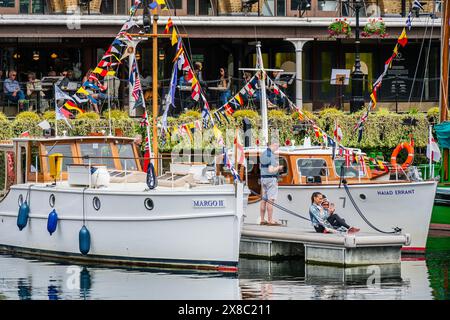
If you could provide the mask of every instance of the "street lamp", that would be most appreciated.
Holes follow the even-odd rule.
[[[359,22],[360,14],[360,10],[363,6],[362,0],[353,0],[353,6],[348,6],[355,11],[356,26],[355,29],[355,61],[354,70],[351,75],[352,83],[352,94],[350,104],[350,110],[352,113],[360,110],[364,106],[363,87],[364,75],[361,70],[360,49],[360,26]]]

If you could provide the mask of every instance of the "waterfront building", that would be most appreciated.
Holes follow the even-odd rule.
[[[353,27],[355,23],[354,12],[351,8],[354,1],[334,0],[167,0],[175,24],[190,37],[186,42],[190,47],[192,59],[203,63],[203,77],[212,86],[216,86],[215,80],[219,78],[219,68],[226,67],[233,79],[232,89],[239,89],[243,75],[239,68],[253,66],[255,62],[255,40],[261,40],[265,66],[282,69],[292,76],[286,90],[292,100],[306,109],[315,111],[328,106],[337,106],[348,111],[351,92],[351,86],[337,86],[330,83],[332,69],[352,69],[355,55],[354,37],[330,39],[327,28],[335,18],[345,17]],[[4,80],[9,69],[17,69],[20,81],[26,81],[28,71],[35,72],[39,79],[54,71],[58,74],[67,69],[74,70],[74,79],[79,80],[101,58],[111,41],[127,18],[132,0],[0,0],[0,69]],[[384,82],[378,97],[380,106],[404,112],[412,107],[424,110],[437,105],[439,97],[439,87],[441,19],[441,0],[423,0],[424,9],[419,17],[415,17],[408,35],[408,45],[402,49]],[[360,24],[362,29],[373,17],[381,16],[386,24],[388,35],[384,37],[361,38],[361,54],[365,99],[369,101],[370,85],[383,71],[384,65],[404,27],[412,0],[361,0],[362,4]],[[162,91],[168,83],[174,50],[167,39],[160,39],[159,44],[159,76],[162,81]],[[140,44],[137,56],[142,73],[151,71],[152,48],[150,40]],[[126,88],[127,70],[123,68],[118,77],[123,80],[120,87],[121,105],[126,107],[128,103],[128,92]],[[160,10],[159,28],[162,33],[169,14],[167,10]],[[217,98],[212,93],[209,98],[213,101]]]

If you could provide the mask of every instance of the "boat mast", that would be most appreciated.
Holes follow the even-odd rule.
[[[267,107],[266,88],[266,78],[262,55],[261,50],[261,43],[259,40],[256,45],[257,57],[257,62],[258,66],[257,67],[260,71],[260,78],[259,83],[260,81],[261,95],[261,108],[262,124],[263,138],[262,145],[269,144],[268,123]]]
[[[450,6],[447,1],[442,1],[443,9],[442,25],[441,40],[441,65],[440,106],[440,122],[447,121],[448,117],[448,94],[449,90],[448,86],[449,82],[449,55],[450,33]],[[448,181],[449,175],[449,149],[444,148],[443,153],[444,181]]]
[[[156,174],[158,176],[158,142],[157,127],[158,105],[158,60],[158,33],[157,26],[158,18],[157,9],[154,9],[153,14],[153,28],[152,32],[153,44],[152,70],[153,75],[152,97],[152,126],[153,131],[152,142],[153,155],[154,161],[153,161]]]

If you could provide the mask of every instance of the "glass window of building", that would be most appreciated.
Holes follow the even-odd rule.
[[[264,2],[260,4],[260,14],[263,16],[275,16],[275,0],[265,0],[267,1],[262,1]]]
[[[184,1],[180,0],[174,0],[166,2],[168,7],[172,9],[182,9],[183,5],[182,2]]]
[[[115,169],[114,159],[112,159],[112,154],[111,145],[108,143],[81,143],[80,146],[81,156],[87,156],[91,157],[91,164],[101,164],[106,165],[108,169]],[[90,159],[83,159],[83,164],[88,164]]]
[[[361,64],[361,70],[364,75],[364,79],[363,94],[366,95],[370,90],[371,84],[373,83],[374,79],[373,80],[374,74],[373,75],[374,66],[373,68],[374,60],[373,53],[369,52],[365,52],[360,54]],[[355,54],[346,52],[345,55],[345,68],[353,71],[355,62]],[[351,80],[349,85],[345,87],[345,92],[347,96],[351,96]]]
[[[279,16],[286,16],[286,0],[277,0],[277,6],[276,15]]]
[[[0,0],[0,8],[14,8],[15,6],[15,0]]]
[[[291,0],[291,10],[311,10],[311,0]]]
[[[43,0],[20,0],[20,13],[25,14],[43,14],[44,12],[45,1]]]
[[[321,11],[337,11],[339,8],[339,1],[335,0],[319,0],[318,3],[318,10]]]

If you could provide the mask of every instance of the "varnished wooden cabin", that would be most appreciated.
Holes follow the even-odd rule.
[[[281,147],[276,153],[279,158],[279,164],[283,166],[284,170],[278,175],[279,186],[304,185],[336,185],[340,183],[341,179],[341,167],[346,165],[344,157],[335,157],[333,160],[333,152],[331,148],[318,147]],[[389,182],[390,177],[388,167],[375,169],[370,167],[365,161],[363,167],[360,162],[351,162],[351,165],[343,170],[343,175],[349,184],[365,184]],[[239,165],[238,170],[241,180],[246,181],[250,189],[259,194],[261,190],[260,179],[260,154],[265,151],[265,148],[249,148],[245,150],[245,155],[248,166],[246,172],[244,166]],[[217,169],[225,176],[228,181],[232,181],[232,177],[230,172],[223,165],[219,165]],[[250,196],[249,201],[259,199],[259,196]],[[354,154],[361,154],[361,150],[353,149]],[[399,179],[403,172],[399,172]]]
[[[50,182],[54,179],[50,176],[48,156],[57,153],[63,154],[62,167],[62,180],[67,180],[67,166],[70,164],[88,164],[90,160],[92,165],[106,165],[108,170],[123,171],[142,171],[139,152],[133,138],[119,137],[93,136],[87,136],[85,137],[61,137],[39,138],[18,138],[11,141],[0,141],[0,194],[5,193],[12,184],[30,182]]]

